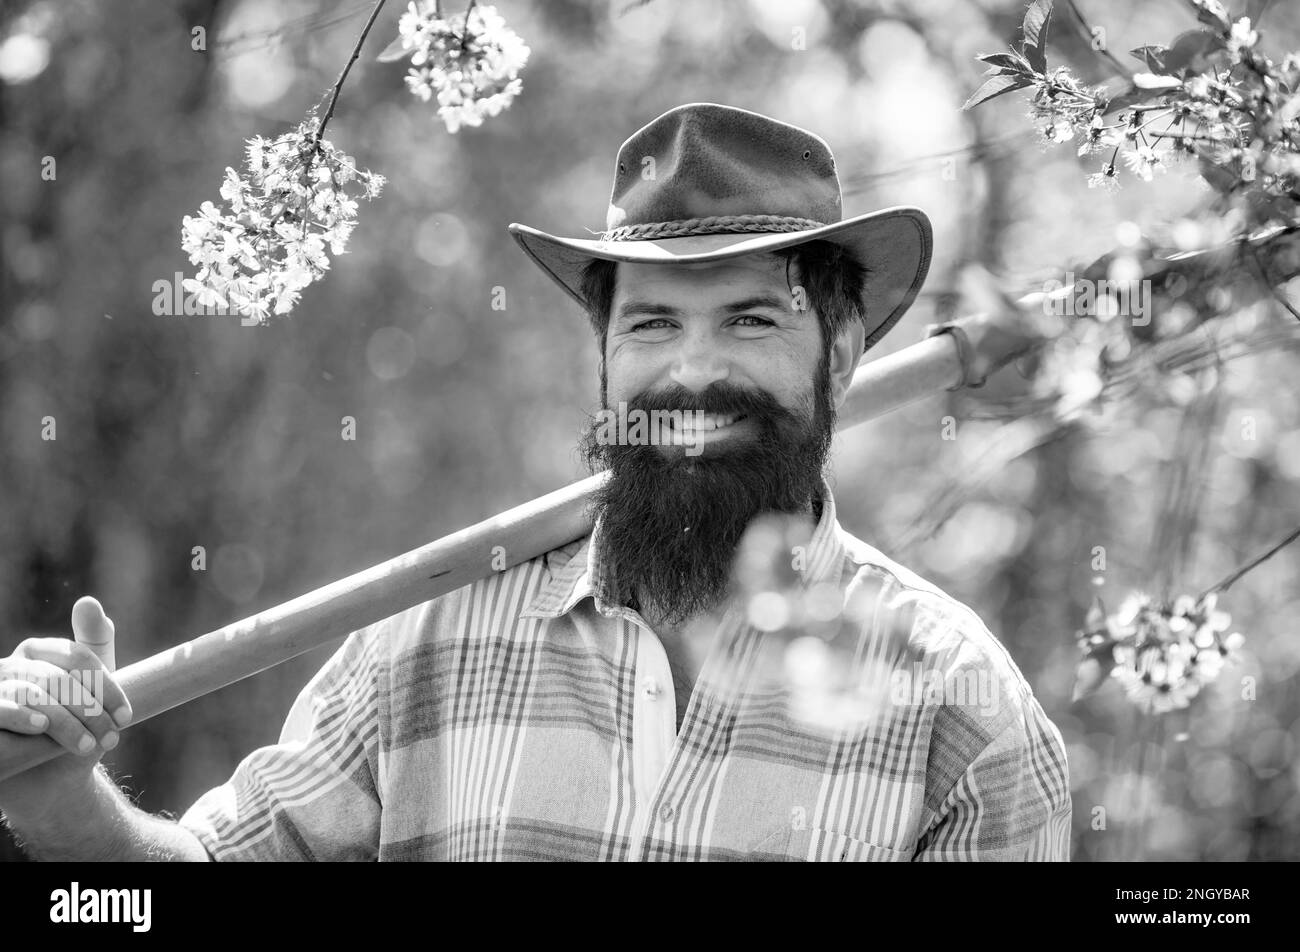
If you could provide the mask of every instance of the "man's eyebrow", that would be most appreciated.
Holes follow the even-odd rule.
[[[718,310],[723,313],[732,314],[764,308],[780,310],[787,310],[790,303],[771,293],[763,293],[725,304]],[[625,319],[631,316],[675,316],[679,313],[678,309],[670,305],[655,302],[631,300],[622,304],[617,310],[616,319]]]
[[[644,301],[630,300],[622,304],[617,310],[616,319],[622,319],[635,315],[658,316],[674,316],[679,313],[678,309],[666,304]]]
[[[786,310],[790,308],[790,301],[783,301],[774,294],[764,293],[727,304],[721,310],[726,313],[737,313],[751,310],[769,308],[769,309]]]

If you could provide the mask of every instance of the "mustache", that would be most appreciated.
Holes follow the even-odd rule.
[[[726,415],[740,415],[781,420],[798,419],[791,411],[780,404],[775,397],[765,391],[745,388],[720,380],[700,391],[692,391],[679,384],[671,385],[660,390],[643,392],[627,402],[628,408],[649,411],[677,411]]]

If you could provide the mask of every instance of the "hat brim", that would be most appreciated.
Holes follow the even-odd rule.
[[[770,252],[816,240],[825,240],[845,247],[867,268],[863,299],[867,321],[866,350],[880,340],[901,318],[913,302],[925,281],[932,255],[932,230],[928,217],[919,208],[897,205],[805,231],[717,234],[645,240],[619,241],[558,237],[515,222],[508,229],[526,254],[580,304],[585,306],[580,290],[583,270],[594,259],[655,264],[684,264],[719,261],[755,253]]]

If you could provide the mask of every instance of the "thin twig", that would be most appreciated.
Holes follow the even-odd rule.
[[[331,98],[325,114],[315,134],[313,145],[318,147],[328,123],[333,114],[342,87],[353,64],[357,59],[361,49],[386,0],[377,0],[375,5],[352,51],[351,55],[342,70],[333,88]]]
[[[1145,720],[1142,709],[1135,703],[1132,707],[1132,728],[1129,736],[1130,740],[1127,759],[1132,766],[1127,775],[1132,792],[1128,801],[1140,803],[1141,784],[1143,768],[1143,755],[1145,750],[1144,735]],[[1141,850],[1138,840],[1140,833],[1138,818],[1135,814],[1126,823],[1120,859],[1131,862],[1140,856]]]
[[[1202,599],[1210,594],[1224,591],[1246,574],[1275,555],[1288,545],[1300,538],[1300,528],[1297,528],[1279,543],[1260,556],[1254,559],[1202,593]]]
[[[1106,397],[1118,397],[1125,388],[1149,378],[1151,368],[1166,372],[1177,370],[1190,374],[1204,370],[1207,366],[1228,363],[1238,359],[1271,350],[1273,346],[1288,347],[1300,346],[1300,337],[1293,333],[1288,333],[1259,338],[1252,338],[1240,349],[1220,353],[1205,349],[1149,355],[1150,359],[1126,364],[1114,371],[1106,381],[1103,392]],[[1240,342],[1229,340],[1234,344]]]
[[[475,0],[470,0],[466,10],[464,23],[462,29],[462,34],[460,50],[463,55],[465,53],[470,31],[469,28],[469,22],[470,16],[475,6]]]
[[[1153,719],[1148,717],[1141,717],[1136,736],[1138,746],[1135,797],[1138,807],[1130,842],[1133,861],[1142,859],[1146,844],[1147,812],[1148,797],[1147,786],[1149,735],[1154,728]],[[1161,717],[1157,715],[1154,719],[1157,723]]]
[[[1300,312],[1286,298],[1271,281],[1253,246],[1248,242],[1243,243],[1260,274],[1262,280],[1269,289],[1272,296],[1288,310],[1293,317],[1300,321]]]
[[[634,0],[634,2],[629,3],[617,12],[617,16],[621,18],[632,11],[641,7],[649,5],[654,0]]]
[[[1068,4],[1079,25],[1087,36],[1091,46],[1091,40],[1093,36],[1093,28],[1087,21],[1077,6],[1074,0],[1068,0]],[[1113,65],[1120,74],[1127,77],[1131,75],[1131,71],[1104,45],[1097,51]]]
[[[1031,129],[1016,132],[994,139],[961,147],[914,157],[902,164],[884,170],[845,175],[841,180],[843,191],[847,195],[864,189],[879,181],[895,176],[907,174],[940,160],[967,157],[975,160],[997,156],[1002,146],[1009,153],[1015,149],[1018,143],[1026,141],[1036,135]]]
[[[1221,141],[1214,137],[1205,135],[1174,133],[1160,132],[1162,133],[1151,133],[1151,138],[1164,139],[1175,139],[1185,141],[1195,141],[1216,142]]]
[[[1146,759],[1142,776],[1143,781],[1147,780],[1147,771],[1150,770],[1149,782],[1143,782],[1141,808],[1139,814],[1139,849],[1145,851],[1148,845],[1148,833],[1152,819],[1151,801],[1158,796],[1163,777],[1166,755],[1167,719],[1170,713],[1164,713],[1154,717],[1154,723],[1148,723],[1149,733],[1155,735],[1149,738],[1154,756]]]
[[[892,543],[902,552],[935,536],[986,481],[1013,461],[1056,441],[1074,434],[1077,430],[1072,421],[1053,420],[1046,412],[1037,422],[1041,427],[1041,431],[1032,435],[1028,441],[1018,445],[1006,438],[1008,431],[1022,421],[1013,421],[1001,427],[990,437],[989,444],[965,469],[954,485],[941,490],[930,498],[922,510],[928,517],[913,524],[908,532]],[[1010,453],[1004,444],[1011,441]]]
[[[221,50],[232,57],[266,47],[289,36],[298,36],[329,27],[353,18],[365,10],[369,3],[363,2],[340,13],[316,13],[289,20],[276,27],[264,30],[248,31],[229,36],[222,36],[209,44],[212,51]],[[251,44],[238,50],[232,49],[244,43]]]
[[[1157,566],[1155,588],[1167,603],[1173,583],[1187,572],[1191,544],[1195,536],[1206,481],[1197,476],[1206,471],[1206,459],[1212,442],[1205,437],[1212,431],[1218,407],[1218,388],[1205,388],[1187,408],[1178,426],[1174,451],[1162,468],[1170,477],[1159,508],[1149,545],[1148,563]]]

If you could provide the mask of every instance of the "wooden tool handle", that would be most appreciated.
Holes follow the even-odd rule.
[[[590,533],[589,501],[607,475],[601,472],[443,538],[261,612],[134,663],[118,671],[117,678],[133,707],[133,725],[493,573],[494,551],[509,566],[520,564]],[[945,333],[861,366],[838,417],[841,429],[878,417],[895,408],[960,384],[965,376],[952,337]],[[0,730],[0,781],[61,754],[64,749],[43,735],[21,735]]]

